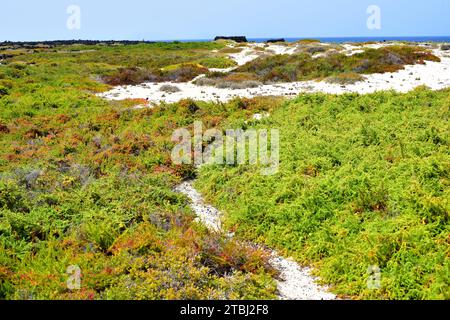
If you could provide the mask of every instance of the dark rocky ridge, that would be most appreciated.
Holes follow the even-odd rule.
[[[244,43],[248,42],[247,38],[244,36],[219,36],[215,37],[214,41],[221,40],[231,40],[240,43]]]
[[[265,42],[268,43],[274,43],[281,42],[285,42],[287,41],[283,38],[278,38],[280,39],[270,39]]]

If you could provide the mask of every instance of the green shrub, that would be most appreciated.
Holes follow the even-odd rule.
[[[322,42],[320,40],[316,39],[304,39],[297,41],[297,43],[304,44],[318,43]]]
[[[337,84],[345,85],[354,84],[361,81],[364,81],[364,77],[356,73],[343,73],[326,79],[326,82],[330,83]]]
[[[237,66],[236,62],[228,58],[224,57],[213,57],[209,58],[206,58],[198,61],[198,63],[204,67],[209,68],[213,68],[224,69]]]
[[[171,93],[175,93],[180,91],[180,90],[177,86],[171,85],[164,85],[160,87],[160,91],[162,92]]]
[[[9,94],[9,89],[7,87],[3,86],[0,85],[0,97],[5,96]]]

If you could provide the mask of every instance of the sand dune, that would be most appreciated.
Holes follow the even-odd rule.
[[[134,86],[120,86],[99,95],[107,99],[118,100],[134,98],[146,99],[151,103],[166,102],[170,103],[189,98],[196,100],[225,102],[236,97],[243,97],[250,98],[260,96],[293,96],[307,92],[320,92],[334,94],[341,94],[353,92],[363,94],[386,90],[394,90],[400,92],[407,92],[419,86],[426,86],[436,90],[450,87],[450,52],[434,49],[432,53],[441,58],[441,62],[434,62],[428,61],[424,64],[408,65],[402,70],[392,73],[364,75],[365,81],[347,85],[331,84],[324,81],[307,81],[262,85],[256,88],[242,89],[224,89],[208,86],[196,86],[193,81],[186,83],[146,83]],[[265,47],[265,51],[269,54],[293,54],[299,49],[294,45],[285,45],[273,44],[265,46],[264,44],[250,44],[238,53],[230,54],[229,57],[235,60],[238,65],[242,65],[260,57],[265,52],[257,49]],[[364,47],[345,44],[342,49],[348,56],[360,52]],[[165,93],[159,89],[166,84],[176,85],[181,91],[173,93]],[[365,47],[378,48],[387,44],[370,44]],[[233,68],[226,69],[214,69],[214,71],[230,72]]]

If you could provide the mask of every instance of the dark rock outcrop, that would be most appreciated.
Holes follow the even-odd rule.
[[[270,39],[265,42],[268,43],[274,43],[281,42],[285,42],[287,41],[283,38],[278,38],[280,39]]]
[[[450,49],[450,44],[444,44],[441,46],[441,50],[444,51],[449,51]]]
[[[248,42],[247,38],[244,36],[218,36],[216,37],[215,37],[214,41],[221,40],[229,40],[234,41],[240,43],[244,43]]]

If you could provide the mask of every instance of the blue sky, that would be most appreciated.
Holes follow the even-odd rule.
[[[38,1],[22,0],[5,0],[0,7],[0,40],[108,39],[162,40],[181,39],[208,39],[218,35],[245,35],[251,38],[264,37],[332,37],[357,36],[450,36],[450,0],[247,0],[105,0],[42,0]],[[66,11],[68,6],[74,4],[81,8],[81,30],[70,30],[65,26],[69,16]],[[378,5],[381,10],[381,30],[369,30],[366,23],[369,16],[366,12],[369,5]]]

